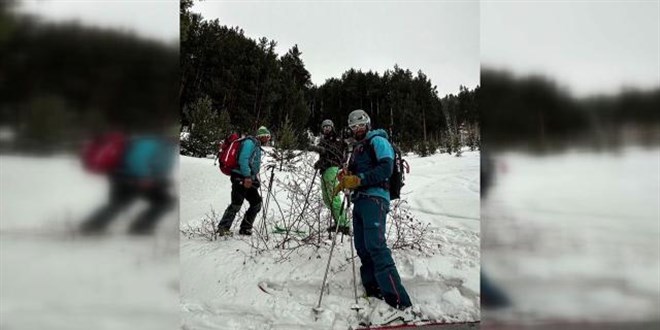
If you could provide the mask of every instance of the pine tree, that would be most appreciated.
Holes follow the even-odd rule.
[[[274,153],[274,157],[277,163],[279,163],[279,169],[282,170],[285,165],[286,165],[295,158],[296,154],[295,154],[294,150],[298,144],[298,140],[296,131],[293,128],[288,116],[286,116],[278,132],[278,137],[277,142],[275,145]]]
[[[196,101],[191,107],[185,109],[184,112],[188,113],[191,120],[190,134],[187,142],[186,149],[190,152],[192,156],[199,157],[205,157],[217,153],[217,144],[223,134],[228,132],[229,125],[228,116],[225,111],[219,116],[212,107],[212,102],[209,96],[204,96]]]

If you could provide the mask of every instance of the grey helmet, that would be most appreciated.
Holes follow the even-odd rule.
[[[364,124],[367,126],[367,129],[370,129],[370,118],[368,114],[363,110],[362,109],[358,109],[351,112],[348,117],[348,126],[351,127],[355,125]]]
[[[323,129],[323,127],[327,126],[331,126],[333,129],[334,131],[334,124],[331,119],[326,119],[325,121],[324,119],[321,125],[321,129]]]

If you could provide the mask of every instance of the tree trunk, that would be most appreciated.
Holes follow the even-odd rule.
[[[426,119],[425,116],[425,110],[426,109],[422,108],[422,114],[423,126],[423,130],[424,142],[426,143],[428,142],[427,137]]]
[[[257,123],[259,122],[260,118],[260,108],[258,111],[258,105],[259,101],[260,91],[259,83],[257,83],[257,87],[254,104],[253,107],[253,114],[256,114],[256,119]]]
[[[376,105],[376,115],[377,117],[381,116],[378,114],[380,113],[379,108],[380,100],[377,100]]]

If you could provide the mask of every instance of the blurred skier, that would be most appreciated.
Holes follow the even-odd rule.
[[[510,305],[510,300],[508,296],[487,277],[483,269],[481,270],[481,306],[486,309],[492,309],[506,307]],[[485,200],[493,184],[495,173],[495,164],[493,160],[487,152],[481,151],[481,161],[480,172],[481,176],[480,183],[481,199]]]
[[[166,138],[153,135],[147,135],[128,137],[122,132],[114,132],[99,136],[87,145],[83,153],[83,164],[88,171],[98,174],[107,175],[110,187],[108,202],[90,215],[81,225],[81,232],[88,234],[102,233],[110,223],[114,220],[118,213],[126,209],[137,199],[144,198],[149,202],[149,207],[140,214],[131,225],[129,230],[130,234],[151,234],[160,218],[171,208],[175,201],[169,190],[171,183],[170,175],[174,164],[176,153],[174,144]]]

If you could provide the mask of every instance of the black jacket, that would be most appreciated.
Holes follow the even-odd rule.
[[[346,145],[334,132],[328,135],[322,135],[318,145],[311,148],[313,150],[319,153],[320,157],[319,161],[315,164],[315,168],[319,169],[322,173],[330,167],[334,166],[341,167],[344,156]]]

